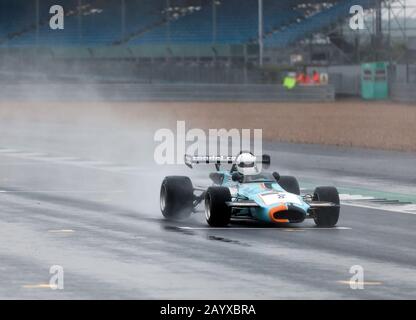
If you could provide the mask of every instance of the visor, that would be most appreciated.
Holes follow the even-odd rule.
[[[238,167],[243,168],[251,168],[255,166],[255,163],[253,162],[240,162],[238,165]]]

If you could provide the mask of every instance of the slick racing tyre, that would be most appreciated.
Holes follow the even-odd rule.
[[[296,178],[292,176],[281,176],[278,182],[279,185],[286,191],[293,194],[300,195],[300,189],[299,184]]]
[[[339,218],[340,210],[339,203],[340,205],[339,193],[335,187],[317,187],[314,192],[313,201],[319,201],[330,202],[338,205],[337,207],[321,208],[316,209],[315,212],[314,220],[317,226],[322,227],[334,227],[337,223]]]
[[[209,187],[205,195],[205,210],[206,220],[209,225],[213,227],[222,227],[226,226],[230,223],[231,215],[231,208],[226,205],[226,201],[227,202],[231,201],[231,195],[229,189],[225,187]]]
[[[163,215],[166,219],[173,220],[181,220],[187,218],[191,215],[193,208],[193,186],[190,178],[181,176],[167,176],[163,181],[161,186],[160,195],[160,205],[161,211]]]

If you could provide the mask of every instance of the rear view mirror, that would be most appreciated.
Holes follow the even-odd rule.
[[[281,176],[280,175],[279,173],[275,172],[272,173],[272,174],[276,181],[278,182],[279,181]]]

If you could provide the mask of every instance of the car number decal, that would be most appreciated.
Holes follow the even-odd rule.
[[[262,200],[267,206],[279,203],[291,203],[300,205],[301,203],[299,199],[296,195],[287,193],[267,193],[269,194],[264,194],[260,195],[260,196]]]

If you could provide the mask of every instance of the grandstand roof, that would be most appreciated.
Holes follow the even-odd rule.
[[[0,46],[31,46],[35,45],[46,46],[92,46],[160,44],[205,44],[209,43],[230,44],[256,43],[258,39],[258,23],[257,0],[123,0],[2,0],[0,4]],[[375,0],[264,0],[264,39],[266,46],[285,47],[316,32],[329,27],[348,16],[350,7],[355,4],[360,4],[366,7],[373,5]],[[56,4],[63,5],[65,12],[65,30],[52,30],[49,26],[49,7]]]

